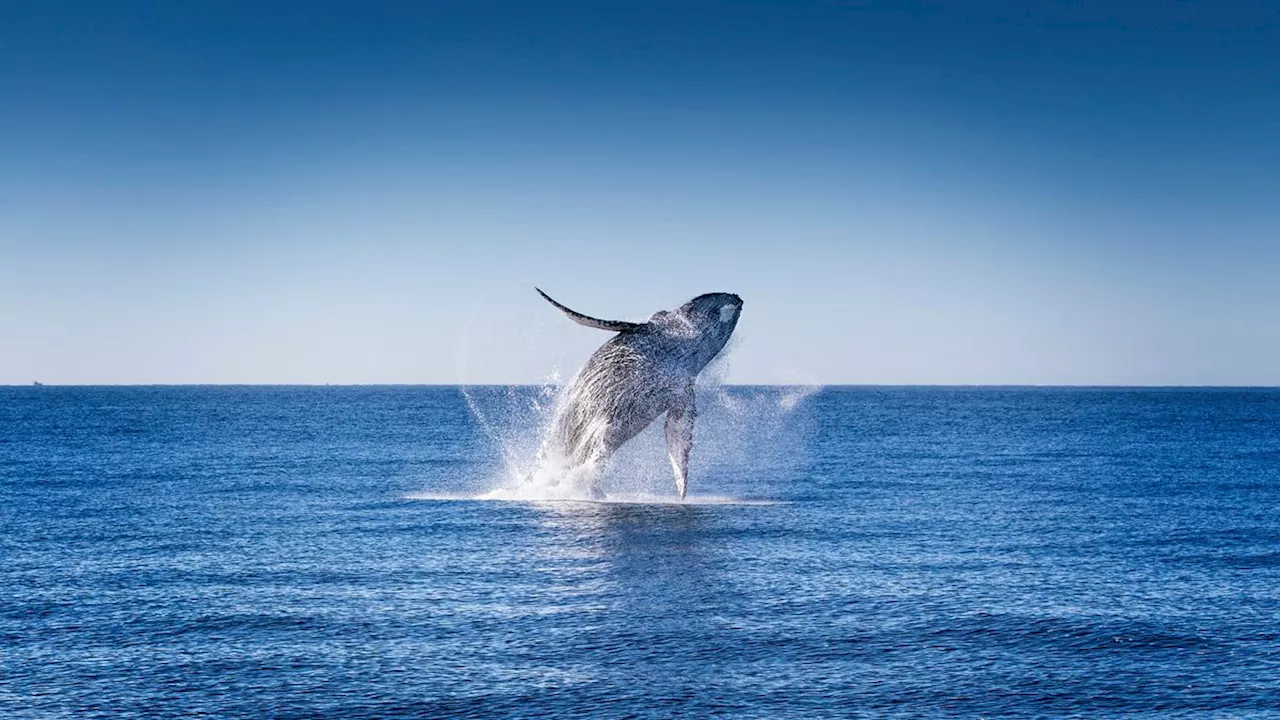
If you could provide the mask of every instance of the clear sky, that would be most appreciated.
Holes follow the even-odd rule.
[[[555,367],[568,375],[606,335],[564,321],[532,291],[535,283],[580,312],[632,320],[708,291],[738,292],[746,303],[727,378],[741,382],[869,383],[1280,384],[1280,2],[1203,1],[667,2],[233,2],[53,2],[0,4],[0,383],[424,383],[540,381]]]

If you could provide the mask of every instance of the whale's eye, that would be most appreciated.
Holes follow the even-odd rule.
[[[720,322],[728,322],[733,318],[737,310],[736,306],[732,304],[725,304],[720,309]]]

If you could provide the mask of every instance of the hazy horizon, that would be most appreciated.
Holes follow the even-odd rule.
[[[1271,387],[1280,385],[1280,81],[1280,5],[1262,2],[1169,4],[1148,0],[1092,6],[1005,3],[657,2],[618,6],[583,3],[90,3],[26,4],[0,10],[0,384],[521,384],[568,377],[608,335],[572,325],[534,293],[535,284],[571,308],[600,317],[637,320],[708,291],[737,292],[746,303],[723,377],[734,384]]]

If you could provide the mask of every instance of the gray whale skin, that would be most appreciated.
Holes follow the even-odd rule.
[[[729,293],[703,294],[672,310],[659,311],[643,323],[600,320],[571,310],[535,287],[546,300],[580,325],[617,333],[590,357],[565,391],[553,424],[540,452],[541,461],[553,457],[570,468],[600,468],[615,451],[665,413],[665,436],[680,498],[686,498],[689,460],[696,411],[694,389],[697,375],[721,352],[735,329],[743,303],[737,295]],[[592,480],[592,495],[602,495]]]

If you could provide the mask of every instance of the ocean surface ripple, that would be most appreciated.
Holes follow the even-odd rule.
[[[675,487],[659,436],[642,436],[618,458],[605,483],[612,502],[481,501],[512,481],[534,449],[546,393],[537,387],[202,387],[0,387],[0,716],[12,720],[56,718],[731,717],[866,718],[1023,717],[1280,718],[1280,391],[1223,389],[833,388],[721,387],[701,398],[689,505],[670,502]]]

